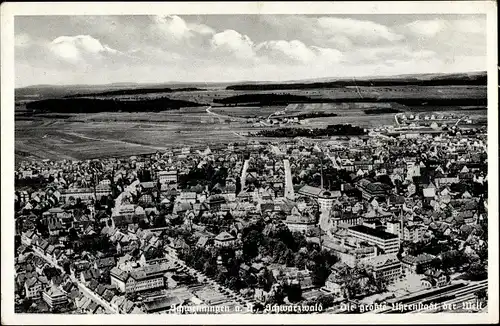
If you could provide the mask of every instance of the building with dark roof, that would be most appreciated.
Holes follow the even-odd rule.
[[[361,191],[363,199],[367,200],[371,200],[373,198],[381,199],[385,199],[389,192],[391,186],[378,182],[371,182],[365,179],[361,179],[357,184],[357,188]]]
[[[386,253],[398,253],[400,245],[400,240],[398,236],[394,234],[386,232],[382,230],[376,229],[363,225],[357,225],[348,228],[348,235],[360,241],[365,241],[369,243],[378,247]]]
[[[413,273],[421,274],[431,267],[433,262],[436,258],[435,256],[425,253],[423,253],[417,256],[409,255],[402,257],[401,261],[405,269]]]
[[[147,313],[153,313],[167,310],[182,303],[182,301],[178,298],[174,296],[175,297],[164,297],[157,300],[152,301],[144,302],[144,306],[146,310]]]

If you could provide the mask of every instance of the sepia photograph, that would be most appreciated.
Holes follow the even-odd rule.
[[[212,323],[383,322],[498,322],[498,168],[498,79],[496,44],[496,3],[490,1],[450,2],[296,3],[287,2],[154,4],[116,3],[7,4],[2,9],[2,324],[143,322]]]

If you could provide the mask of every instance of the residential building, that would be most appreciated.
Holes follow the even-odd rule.
[[[227,232],[221,232],[221,233],[217,235],[214,239],[214,245],[217,247],[231,247],[235,246],[237,240],[234,236]]]
[[[401,260],[404,270],[416,274],[421,274],[428,270],[432,266],[434,261],[436,257],[427,253],[423,253],[417,256],[409,255],[404,256]]]
[[[368,266],[372,267],[375,279],[381,279],[389,284],[394,283],[399,280],[402,274],[402,265],[398,258],[397,258],[395,254],[384,254],[366,260],[365,262]]]
[[[39,298],[40,294],[43,289],[43,285],[41,281],[36,277],[33,277],[26,280],[24,285],[25,287],[25,297],[29,299]]]
[[[398,253],[400,245],[400,241],[398,236],[381,230],[374,229],[370,227],[363,225],[357,225],[348,228],[348,234],[353,237],[362,241],[365,241],[369,243],[377,246],[387,254],[394,253]]]
[[[178,171],[176,170],[171,170],[167,171],[162,171],[158,173],[158,178],[160,183],[162,184],[177,183],[178,181]]]
[[[66,306],[68,303],[68,299],[66,294],[56,287],[55,286],[51,286],[50,288],[42,293],[42,298],[48,305],[51,310],[51,311],[55,311]]]

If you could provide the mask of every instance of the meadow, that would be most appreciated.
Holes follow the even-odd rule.
[[[119,157],[165,151],[173,147],[185,145],[203,147],[211,144],[253,140],[265,141],[266,139],[245,137],[249,132],[254,133],[267,127],[254,128],[250,123],[234,122],[226,123],[214,118],[201,108],[190,108],[176,112],[140,113],[110,113],[76,114],[67,119],[53,119],[47,117],[15,121],[15,142],[16,160],[43,159],[86,159],[115,156]],[[306,125],[299,125],[295,127],[323,128],[331,124],[341,124],[346,123],[368,128],[394,124],[394,114],[365,115],[361,109],[337,108],[330,109],[339,116],[306,119]],[[466,114],[474,118],[486,116],[486,110],[450,110],[458,114]],[[231,107],[220,111],[232,110],[234,112],[238,110],[242,115],[249,114],[249,108],[239,108]],[[270,113],[269,108],[263,108],[259,113]],[[311,111],[310,107],[304,111]]]
[[[306,119],[304,124],[296,126],[302,128],[321,128],[331,124],[350,124],[366,128],[394,124],[394,113],[366,114],[363,110],[381,108],[393,108],[405,112],[452,112],[469,115],[473,118],[486,117],[486,108],[451,106],[411,106],[399,104],[390,100],[399,98],[460,99],[486,99],[486,86],[366,86],[325,89],[295,89],[279,91],[240,91],[228,90],[221,86],[215,87],[201,87],[205,90],[180,92],[135,94],[91,96],[92,98],[113,99],[154,99],[166,96],[170,99],[194,102],[205,106],[182,108],[178,110],[153,112],[106,112],[84,113],[45,113],[41,115],[31,115],[23,109],[23,105],[16,105],[15,136],[15,153],[16,161],[35,159],[85,159],[115,156],[119,157],[164,151],[170,148],[185,145],[202,147],[217,143],[225,143],[255,139],[266,142],[266,138],[251,138],[246,135],[269,127],[254,127],[246,119],[250,117],[266,117],[278,111],[285,111],[285,115],[292,116],[305,113],[320,112],[334,113],[338,116]],[[285,105],[259,106],[225,106],[213,104],[214,99],[221,99],[232,96],[253,93],[264,93],[287,94],[309,97],[315,101],[349,99],[350,103],[300,103]],[[377,103],[369,103],[368,98],[378,98]],[[211,114],[205,110],[212,105]],[[357,99],[368,103],[351,102]],[[227,117],[234,117],[231,122]]]

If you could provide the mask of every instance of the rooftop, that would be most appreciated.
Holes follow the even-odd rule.
[[[350,230],[362,233],[380,238],[386,240],[394,239],[398,239],[397,235],[380,230],[375,229],[362,225],[356,225],[348,228]]]

